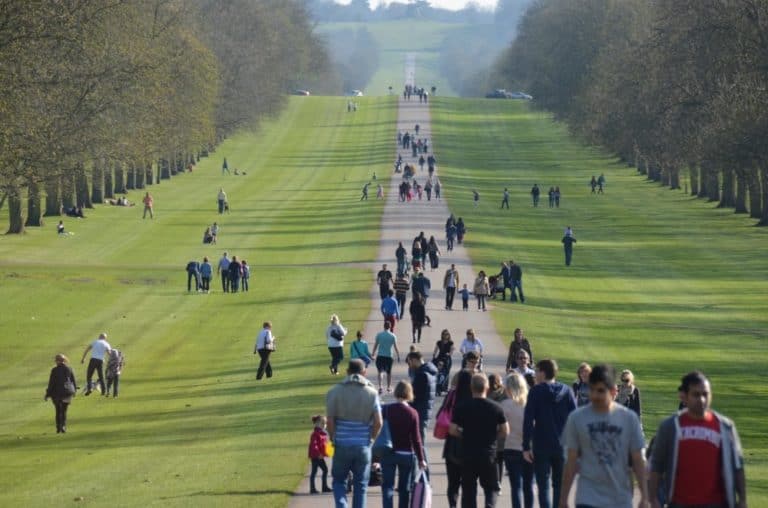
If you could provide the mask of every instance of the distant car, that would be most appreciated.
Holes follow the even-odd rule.
[[[299,89],[297,89],[292,91],[292,95],[303,96],[309,96],[311,95],[309,91],[307,90]]]
[[[532,100],[532,96],[529,95],[522,92],[509,92],[504,89],[497,89],[492,92],[486,94],[486,98],[503,99],[513,99]]]
[[[362,91],[358,90],[355,89],[355,90],[348,91],[345,95],[351,97],[361,97],[364,95]]]

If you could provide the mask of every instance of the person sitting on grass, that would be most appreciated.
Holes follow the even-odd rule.
[[[207,227],[204,233],[203,240],[204,245],[205,244],[209,244],[214,242],[214,237],[211,231],[211,227]]]

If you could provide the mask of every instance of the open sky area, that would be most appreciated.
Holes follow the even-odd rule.
[[[462,10],[469,2],[465,0],[430,0],[430,3],[433,7],[442,8],[453,10]],[[492,9],[496,8],[497,0],[473,0],[473,3],[483,8]],[[377,0],[369,0],[369,3],[372,9],[376,8],[381,4],[388,5],[391,1]],[[351,2],[348,0],[337,0],[337,3],[343,4],[345,5]]]

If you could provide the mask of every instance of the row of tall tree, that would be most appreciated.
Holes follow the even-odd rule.
[[[768,225],[768,0],[538,0],[521,20],[517,38],[499,59],[493,69],[496,79],[514,88],[526,89],[534,96],[536,104],[551,111],[587,141],[608,147],[648,178],[675,189],[687,185],[691,194],[758,219],[758,225]]]
[[[43,215],[59,215],[62,209],[77,206],[88,208],[130,188],[140,189],[178,174],[223,138],[237,129],[255,126],[263,116],[276,113],[285,101],[286,92],[297,85],[333,81],[326,49],[314,32],[303,3],[298,0],[131,0],[112,1],[96,0],[0,0],[0,137],[0,206],[7,201],[10,233],[22,233],[26,226],[41,225]]]

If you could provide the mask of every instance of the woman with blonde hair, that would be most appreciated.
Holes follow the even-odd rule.
[[[505,390],[507,397],[500,403],[509,424],[509,432],[504,443],[504,459],[510,483],[512,503],[513,508],[533,508],[533,465],[524,459],[522,447],[523,437],[523,424],[525,408],[528,392],[528,385],[524,378],[517,372],[512,372],[505,379]]]
[[[576,402],[578,407],[584,406],[590,403],[589,396],[589,384],[588,380],[592,369],[588,363],[584,362],[579,365],[577,372],[577,380],[572,384],[572,388]]]
[[[621,383],[618,388],[618,392],[616,398],[616,402],[623,405],[636,413],[639,419],[641,419],[641,406],[639,389],[634,385],[634,376],[632,371],[624,369],[621,373],[620,379]]]
[[[46,401],[51,398],[56,410],[56,425],[57,433],[66,433],[66,420],[68,407],[77,390],[76,382],[73,371],[68,365],[69,361],[65,355],[58,353],[55,357],[56,366],[50,371],[49,383],[44,398]]]
[[[417,459],[419,469],[426,469],[426,460],[424,456],[419,426],[419,419],[418,412],[408,404],[414,397],[412,385],[406,381],[399,381],[395,388],[394,395],[397,401],[382,408],[383,417],[388,421],[394,451],[381,458],[382,470],[382,507],[387,508],[393,508],[395,477],[396,469],[398,474],[398,507],[403,508],[410,506],[409,500]]]
[[[330,373],[333,375],[338,375],[338,366],[344,358],[343,351],[344,344],[343,340],[345,335],[347,334],[347,330],[341,323],[339,318],[336,314],[332,314],[330,319],[330,323],[326,330],[327,345],[331,356],[331,363],[329,367]]]

